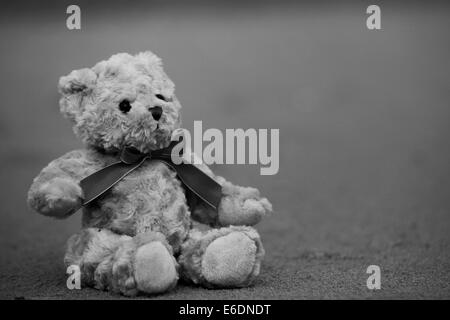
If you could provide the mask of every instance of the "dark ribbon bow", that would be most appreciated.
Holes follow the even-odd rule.
[[[157,160],[163,162],[176,172],[178,177],[185,186],[207,204],[217,211],[218,206],[221,198],[221,185],[202,171],[192,164],[182,163],[177,165],[172,162],[171,155],[173,147],[179,142],[174,141],[166,148],[143,154],[133,147],[126,147],[121,151],[120,160],[88,176],[79,182],[83,191],[84,199],[83,206],[87,205],[98,198],[109,190],[126,176],[141,166],[146,161],[150,161]]]

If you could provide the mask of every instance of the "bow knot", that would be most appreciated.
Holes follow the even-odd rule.
[[[176,172],[178,177],[185,187],[191,191],[207,204],[217,211],[221,196],[221,185],[202,171],[192,164],[186,163],[174,164],[171,158],[172,149],[178,143],[174,141],[166,148],[157,150],[147,153],[143,153],[133,147],[124,147],[121,152],[119,157],[120,161],[114,163],[88,176],[80,181],[80,185],[83,191],[84,199],[83,206],[88,204],[97,199],[104,194],[129,174],[145,163],[143,162],[157,160],[164,163]]]
[[[133,147],[124,147],[121,152],[120,157],[120,159],[123,163],[131,165],[134,164],[141,162],[144,158],[149,159],[151,159],[151,152],[147,153],[142,153],[137,149]]]

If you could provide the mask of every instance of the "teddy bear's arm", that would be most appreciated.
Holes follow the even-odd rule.
[[[82,198],[82,191],[79,185],[80,180],[100,168],[100,163],[95,158],[92,152],[85,150],[74,150],[54,160],[47,165],[34,180],[30,188],[28,195],[28,202],[29,206],[41,214],[58,218],[66,218],[75,211],[73,210],[80,206]]]
[[[235,185],[224,178],[220,176],[216,176],[206,164],[200,164],[196,166],[205,173],[216,180],[222,187],[222,198],[218,210],[218,214],[210,207],[201,201],[197,201],[196,205],[191,210],[193,218],[200,222],[208,224],[217,224],[221,226],[238,225],[254,225],[261,221],[264,216],[272,212],[272,206],[266,197],[261,197],[258,189],[251,187],[244,187]],[[217,215],[215,219],[211,218]]]

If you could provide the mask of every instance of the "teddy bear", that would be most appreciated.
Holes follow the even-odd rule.
[[[265,254],[259,233],[252,227],[273,210],[271,204],[256,188],[238,186],[213,173],[205,164],[196,164],[197,168],[220,185],[221,193],[220,202],[215,210],[186,189],[174,170],[163,161],[144,161],[139,167],[112,186],[108,191],[87,205],[83,205],[84,194],[79,181],[116,161],[124,147],[132,147],[143,154],[170,146],[173,132],[181,126],[180,103],[174,93],[174,84],[163,70],[161,59],[149,51],[132,55],[125,53],[116,54],[92,67],[75,70],[59,79],[60,111],[73,125],[74,134],[83,142],[84,148],[72,151],[50,162],[33,181],[27,197],[29,206],[42,215],[62,219],[71,215],[82,206],[82,229],[68,239],[64,261],[67,266],[79,266],[82,285],[129,296],[141,294],[159,294],[174,288],[179,280],[209,288],[237,288],[252,285],[259,274],[261,262]]]

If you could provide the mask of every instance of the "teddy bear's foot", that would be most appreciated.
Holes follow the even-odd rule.
[[[256,278],[259,274],[260,266],[261,261],[264,255],[264,250],[258,234],[253,228],[247,227],[228,227],[230,228],[213,229],[205,233],[198,231],[193,231],[188,240],[183,246],[182,253],[179,259],[179,262],[182,268],[182,274],[184,278],[207,287],[242,287],[249,286]]]
[[[80,267],[82,284],[102,290],[108,290],[128,296],[134,296],[142,292],[151,294],[163,292],[175,286],[178,279],[176,259],[172,256],[172,250],[162,234],[151,232],[139,234],[132,238],[125,235],[119,235],[109,230],[103,229],[89,228],[81,231],[70,238],[67,245],[65,260],[66,265],[76,265]]]
[[[177,265],[176,261],[165,245],[158,241],[154,241],[140,247],[136,252],[134,264],[135,270],[135,282],[136,280],[138,290],[150,294],[161,293],[173,288],[176,284],[178,280]]]
[[[141,292],[151,294],[162,293],[174,287],[178,281],[177,263],[172,254],[171,248],[164,239],[162,235],[154,233],[136,235],[133,241],[120,247],[115,256],[112,270],[113,286],[114,290],[128,296],[133,296]]]
[[[233,232],[229,234],[218,238],[209,244],[204,253],[202,260],[202,264],[201,273],[207,282],[220,287],[232,287],[245,286],[254,278],[255,269],[259,270],[259,261],[256,261],[257,246],[254,241],[243,233],[239,232]]]

